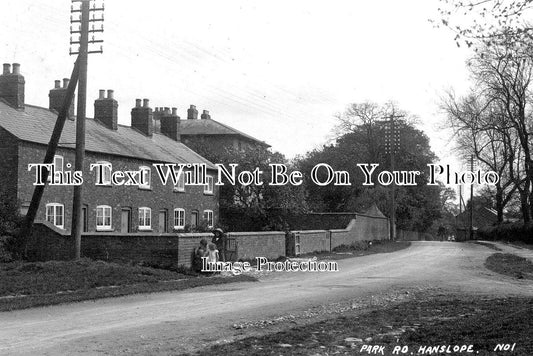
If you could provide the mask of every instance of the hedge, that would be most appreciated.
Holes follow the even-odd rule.
[[[524,224],[523,222],[516,222],[512,223],[504,223],[497,225],[489,227],[480,228],[477,232],[478,239],[491,240],[520,241],[529,244],[533,244],[533,223]]]

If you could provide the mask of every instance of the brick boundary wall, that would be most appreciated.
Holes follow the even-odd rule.
[[[291,231],[295,236],[299,236],[299,254],[303,254],[315,252],[326,251],[330,251],[331,239],[331,232],[328,230],[301,230],[297,231]],[[295,250],[295,255],[297,252]]]
[[[236,259],[253,259],[256,257],[265,257],[269,259],[274,259],[286,255],[286,233],[282,231],[268,231],[266,232],[238,232],[228,233],[227,236],[230,239],[235,239],[237,244],[237,254]]]
[[[344,229],[338,229],[330,230],[331,234],[331,250],[341,245],[349,245],[357,241],[388,240],[390,237],[389,222],[388,218],[374,217],[361,214],[357,214],[357,218],[351,220],[347,227]]]
[[[110,233],[82,233],[81,256],[99,260],[117,262],[154,264],[164,266],[177,265],[191,266],[191,258],[194,248],[198,246],[203,237],[210,243],[213,233],[166,233],[162,234],[156,233],[129,233],[129,234],[109,232]],[[33,233],[28,245],[28,258],[33,261],[60,260],[70,260],[73,255],[73,246],[70,234],[63,230],[57,228],[48,222],[41,221],[34,224]]]
[[[382,240],[389,240],[389,222],[387,218],[369,216],[357,213],[357,218],[351,220],[346,229],[322,230],[301,230],[293,231],[288,235],[283,231],[247,232],[232,232],[227,234],[228,239],[234,239],[238,250],[233,260],[252,259],[256,257],[265,257],[269,259],[275,259],[286,255],[294,246],[287,246],[295,243],[295,235],[299,236],[300,254],[331,250],[340,245],[349,245],[357,241]],[[210,243],[213,233],[137,233],[95,232],[82,234],[82,256],[100,260],[131,263],[143,263],[148,265],[167,266],[179,266],[190,267],[192,252],[199,244],[203,237]],[[67,260],[73,257],[70,234],[63,230],[57,228],[49,222],[35,222],[33,235],[28,245],[29,259],[34,261],[55,260]]]

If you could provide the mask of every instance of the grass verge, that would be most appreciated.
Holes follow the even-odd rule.
[[[501,249],[495,245],[490,243],[483,242],[477,241],[472,242],[475,244],[481,245],[496,251],[502,251],[502,249]]]
[[[0,311],[26,308],[70,302],[134,294],[186,289],[204,285],[220,284],[238,281],[251,281],[256,279],[250,276],[222,277],[202,277],[146,267],[125,265],[84,259],[77,261],[19,262],[0,264]]]
[[[396,354],[414,355],[427,354],[437,355],[452,354],[498,355],[509,354],[516,356],[531,356],[533,352],[533,337],[531,331],[533,316],[533,300],[524,298],[509,298],[491,299],[476,297],[460,297],[440,296],[424,300],[414,300],[381,310],[373,310],[362,315],[355,312],[347,312],[343,316],[289,329],[262,337],[250,337],[227,344],[217,345],[197,353],[197,355],[349,355],[369,354],[368,350],[364,349],[365,345],[383,346],[382,351],[373,354],[392,355],[395,347],[404,347],[405,353],[396,352]],[[444,346],[453,349],[454,345],[471,345],[472,353],[444,352],[428,352],[428,347],[439,347]],[[494,351],[501,344],[515,345],[513,352]]]
[[[509,242],[507,243],[515,247],[529,249],[529,250],[533,250],[533,244],[527,244],[521,241],[512,241],[514,242]]]
[[[513,277],[520,279],[526,279],[533,280],[533,263],[527,259],[522,257],[511,254],[495,253],[487,258],[485,262],[485,267],[494,272],[505,275]]]

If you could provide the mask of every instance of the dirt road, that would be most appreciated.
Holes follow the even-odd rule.
[[[194,350],[214,342],[231,339],[245,332],[231,327],[235,324],[301,312],[312,307],[350,300],[367,299],[389,293],[426,289],[441,293],[455,292],[507,295],[533,295],[533,286],[530,281],[515,280],[492,273],[483,267],[484,259],[496,251],[480,245],[445,242],[415,242],[410,248],[389,254],[372,255],[338,261],[340,272],[308,273],[274,273],[258,282],[210,286],[184,291],[132,296],[26,310],[0,313],[0,355],[26,355],[164,354],[171,350],[175,353]]]

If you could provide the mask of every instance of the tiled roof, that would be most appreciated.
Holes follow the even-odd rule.
[[[473,214],[473,227],[476,228],[488,226],[492,225],[497,222],[497,214],[496,210],[490,208],[484,207],[475,208]],[[470,210],[468,209],[457,215],[456,216],[456,221],[458,226],[469,226],[470,222]]]
[[[156,162],[179,163],[205,163],[210,168],[214,168],[213,164],[180,142],[175,141],[161,134],[154,133],[152,137],[148,137],[129,126],[119,125],[118,130],[112,130],[92,119],[86,119],[86,151],[137,158]],[[26,104],[24,110],[16,110],[0,99],[0,126],[21,140],[41,144],[48,144],[57,118],[57,114],[47,109]],[[75,148],[75,121],[67,119],[60,140],[59,147]]]
[[[180,125],[180,135],[237,135],[245,138],[246,139],[269,147],[268,144],[238,130],[212,119],[189,119],[185,120],[181,120]]]

